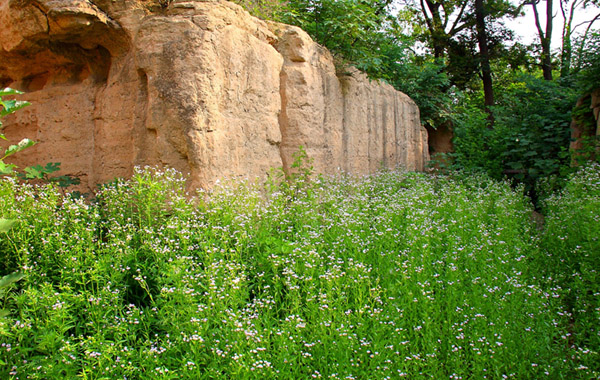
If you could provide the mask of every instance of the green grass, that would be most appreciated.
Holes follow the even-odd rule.
[[[600,374],[598,355],[598,279],[600,170],[596,165],[574,178],[565,193],[549,200],[546,233],[537,232],[526,197],[506,184],[479,177],[441,177],[388,171],[364,178],[343,176],[307,182],[302,175],[292,185],[273,180],[263,187],[239,182],[189,200],[184,192],[185,180],[173,171],[139,170],[131,180],[107,184],[92,203],[66,196],[51,187],[31,187],[6,179],[0,182],[0,217],[19,219],[18,225],[0,239],[0,275],[24,270],[26,276],[1,306],[12,311],[10,317],[0,320],[0,378],[5,379],[294,379],[317,378],[342,379],[480,379],[597,378]],[[563,231],[559,221],[572,216],[571,230]]]

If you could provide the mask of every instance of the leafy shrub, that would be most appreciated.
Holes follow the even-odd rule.
[[[240,5],[251,14],[256,17],[266,20],[280,21],[282,16],[282,12],[286,9],[285,3],[279,0],[234,0],[234,2]]]
[[[310,34],[314,40],[330,49],[338,58],[355,66],[375,79],[385,77],[385,61],[380,47],[390,45],[392,38],[386,33],[387,25],[394,19],[389,15],[388,3],[375,0],[345,0],[341,1],[333,0],[294,0],[285,2],[286,8],[281,20],[286,23],[298,26]]]
[[[496,129],[489,128],[488,114],[483,110],[472,103],[469,99],[465,99],[463,103],[455,109],[457,112],[454,119],[454,128],[455,136],[453,140],[455,149],[455,152],[451,154],[454,164],[453,169],[461,169],[474,172],[482,172],[489,176],[498,180],[504,177],[504,163],[502,157],[502,153],[506,151],[506,142],[502,137],[501,133]]]
[[[14,284],[24,278],[24,273],[15,273],[1,277],[0,278],[0,302],[4,303],[9,291]],[[2,308],[0,308],[0,319],[5,317],[9,315],[9,311]],[[4,326],[0,321],[0,336],[6,335],[6,331],[4,330]]]
[[[418,105],[422,122],[434,128],[450,121],[453,121],[454,104],[452,99],[453,97],[449,90],[450,86],[450,82],[448,77],[444,70],[444,66],[439,62],[421,62],[405,57],[406,53],[403,49],[396,49],[399,50],[394,58],[393,54],[388,54],[390,61],[395,63],[391,68],[388,81],[393,84],[395,88],[409,95]]]
[[[489,126],[486,115],[471,98],[464,99],[467,104],[457,108],[458,114],[455,118],[455,165],[461,168],[482,170],[494,178],[500,179],[506,176],[518,183],[523,183],[535,202],[537,202],[536,187],[538,180],[555,175],[566,175],[569,170],[570,158],[568,150],[570,139],[571,110],[576,100],[576,92],[566,84],[542,80],[529,75],[522,75],[498,94],[498,105],[493,108],[495,119],[493,127]]]
[[[576,101],[576,92],[568,87],[557,83],[526,76],[511,86],[502,95],[502,107],[496,107],[495,114],[504,136],[507,148],[503,155],[506,168],[524,171],[513,176],[521,181],[534,182],[537,178],[560,173],[562,167],[569,164],[569,157],[566,151],[570,141],[571,110]]]

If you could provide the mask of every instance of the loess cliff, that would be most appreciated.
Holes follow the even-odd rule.
[[[152,165],[170,166],[190,175],[190,187],[210,187],[217,179],[225,177],[261,177],[272,167],[290,167],[293,153],[303,145],[317,172],[330,173],[340,170],[363,175],[383,167],[422,170],[428,158],[427,133],[420,123],[418,108],[410,98],[388,85],[369,80],[364,74],[350,69],[338,74],[331,54],[298,28],[282,24],[266,23],[249,15],[240,7],[225,0],[165,1],[117,0],[0,0],[0,86],[21,89],[32,105],[6,118],[6,135],[12,143],[25,136],[41,143],[15,157],[15,163],[21,166],[51,162],[62,162],[62,173],[80,177],[84,188],[119,177],[128,177],[135,166]]]

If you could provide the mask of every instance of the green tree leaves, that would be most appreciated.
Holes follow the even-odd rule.
[[[353,65],[376,79],[386,77],[385,57],[382,52],[383,46],[388,44],[392,41],[389,31],[394,22],[390,8],[391,0],[291,0],[286,3],[286,10],[282,16],[282,21],[288,23],[299,26],[306,31],[319,43],[330,49],[339,60]]]

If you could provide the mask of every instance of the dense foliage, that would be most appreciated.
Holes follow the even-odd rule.
[[[566,174],[570,169],[571,158],[568,151],[570,139],[571,110],[577,99],[576,92],[572,89],[557,82],[546,81],[524,73],[515,79],[498,94],[499,105],[494,107],[495,121],[494,128],[489,128],[489,121],[483,109],[474,105],[470,102],[458,108],[455,120],[455,167],[471,170],[482,171],[498,179],[509,177],[525,184],[528,191],[534,190],[539,179]]]
[[[34,187],[6,179],[0,182],[0,212],[21,222],[0,239],[3,274],[22,268],[27,276],[5,302],[12,314],[0,323],[0,377],[5,379],[106,378],[200,379],[205,378],[444,378],[483,379],[595,378],[600,374],[597,331],[598,293],[597,269],[600,168],[596,166],[576,177],[562,198],[572,202],[562,208],[558,198],[547,203],[552,215],[540,248],[527,200],[507,184],[480,177],[447,177],[387,172],[360,179],[345,176],[308,183],[301,172],[292,183],[273,180],[263,188],[244,184],[220,189],[189,202],[184,193],[184,180],[174,171],[141,170],[129,181],[119,180],[105,186],[91,205],[78,198],[63,196],[52,186]],[[568,266],[578,277],[556,265],[575,251],[585,260]],[[574,220],[565,231],[554,220]],[[585,208],[580,210],[581,192],[586,192]],[[565,243],[557,252],[554,240]]]

